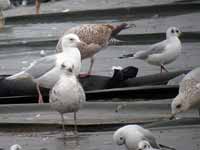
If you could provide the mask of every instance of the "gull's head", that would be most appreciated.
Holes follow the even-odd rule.
[[[66,62],[63,62],[61,65],[61,69],[64,73],[66,75],[73,75],[74,73],[74,64]]]
[[[20,145],[16,144],[15,144],[11,146],[10,149],[11,150],[21,150],[22,148]]]
[[[81,42],[79,38],[76,34],[70,33],[71,34],[64,35],[62,38],[62,46],[63,48],[70,47],[77,47],[78,43]]]
[[[113,135],[113,140],[116,144],[121,145],[125,144],[125,138],[124,133],[121,127],[120,129],[119,129],[116,131],[115,132]]]
[[[171,104],[171,114],[172,114],[171,118],[175,117],[175,116],[177,113],[184,112],[189,109],[190,105],[189,106],[189,101],[187,101],[187,97],[183,95],[185,94],[183,93],[179,93],[173,100]]]
[[[167,38],[172,37],[179,37],[181,34],[181,32],[179,28],[175,27],[169,27],[166,32],[166,34]]]
[[[137,150],[148,150],[152,148],[149,142],[145,140],[143,140],[138,143],[138,147]]]

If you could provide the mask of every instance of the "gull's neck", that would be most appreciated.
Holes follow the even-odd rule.
[[[167,35],[166,38],[169,39],[180,39],[176,36],[171,36]]]

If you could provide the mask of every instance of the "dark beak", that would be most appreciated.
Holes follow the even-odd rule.
[[[175,114],[171,114],[171,117],[170,115],[169,120],[171,120],[175,119]]]

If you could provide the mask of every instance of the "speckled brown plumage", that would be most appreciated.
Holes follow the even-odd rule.
[[[119,25],[101,24],[85,24],[74,27],[71,28],[65,31],[64,34],[73,33],[77,34],[83,43],[78,46],[79,50],[80,50],[81,56],[82,59],[91,58],[91,63],[90,68],[88,73],[92,72],[91,71],[94,59],[94,55],[102,49],[108,46],[109,42],[110,39],[118,34],[121,30],[126,29],[128,25],[125,23]],[[61,44],[61,40],[59,40],[59,41],[56,48],[56,52],[61,52],[62,50]]]
[[[180,112],[183,112],[188,110],[192,108],[198,108],[199,112],[199,116],[200,114],[200,85],[199,87],[200,81],[200,67],[198,68],[197,68],[188,73],[183,79],[180,84],[179,91],[178,95],[174,98],[171,105],[172,111],[173,116]]]

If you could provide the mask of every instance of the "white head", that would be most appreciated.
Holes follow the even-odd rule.
[[[61,42],[62,46],[63,49],[67,47],[77,47],[78,43],[81,42],[79,38],[76,34],[71,33],[66,35],[65,34],[62,38],[62,42],[61,40],[62,44]]]
[[[143,140],[139,142],[138,145],[138,149],[136,150],[148,150],[152,148],[149,142],[145,140]]]
[[[20,145],[16,144],[15,144],[11,146],[10,149],[11,150],[21,150],[22,148]]]
[[[166,32],[166,36],[167,38],[171,37],[175,37],[173,36],[178,37],[181,35],[181,31],[176,27],[169,27]]]
[[[177,113],[183,112],[189,109],[190,106],[189,101],[188,102],[186,95],[185,97],[183,93],[180,94],[180,92],[173,100],[171,104],[171,112],[174,117]]]

